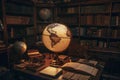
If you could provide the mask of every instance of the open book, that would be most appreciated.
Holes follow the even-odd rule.
[[[90,76],[88,75],[79,74],[71,72],[67,72],[63,74],[63,80],[90,80]]]
[[[90,65],[95,66],[98,64],[98,61],[92,60],[81,59],[80,58],[77,62]]]
[[[94,76],[96,76],[96,75],[98,71],[98,69],[94,67],[90,66],[89,65],[76,62],[69,62],[65,64],[61,67],[65,70],[74,71],[75,71],[83,73]]]

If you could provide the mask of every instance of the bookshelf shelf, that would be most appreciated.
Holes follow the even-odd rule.
[[[25,28],[34,26],[34,24],[8,24],[7,23],[8,27],[21,27]]]
[[[16,12],[12,13],[14,12],[7,12],[6,15],[17,16],[28,16],[29,17],[34,15],[30,13],[24,13]]]

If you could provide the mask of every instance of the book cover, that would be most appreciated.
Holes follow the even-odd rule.
[[[38,73],[48,76],[55,77],[56,77],[61,74],[62,70],[61,68],[51,67],[53,66],[49,66],[45,68]]]

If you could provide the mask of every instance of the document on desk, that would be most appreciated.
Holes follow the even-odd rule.
[[[61,74],[62,73],[62,69],[61,68],[51,67],[53,66],[49,66],[40,71],[40,75],[41,74],[48,76],[55,77]]]

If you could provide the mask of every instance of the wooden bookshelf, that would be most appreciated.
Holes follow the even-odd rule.
[[[40,0],[34,1],[26,1],[20,0],[22,1],[10,0],[12,1],[6,0],[7,1],[2,0],[1,2],[2,6],[1,8],[2,8],[0,12],[2,13],[1,17],[3,18],[4,29],[3,33],[4,41],[8,44],[9,41],[7,41],[12,39],[10,38],[16,38],[20,37],[24,35],[24,37],[26,40],[27,41],[27,35],[28,35],[30,39],[30,36],[36,36],[32,39],[35,40],[32,42],[40,41],[41,39],[41,35],[44,28],[49,24],[55,22],[59,22],[68,25],[72,33],[73,37],[72,39],[77,38],[82,45],[87,45],[91,48],[112,48],[110,47],[118,48],[119,50],[119,46],[120,42],[119,43],[120,37],[119,31],[120,31],[119,25],[120,27],[120,14],[119,16],[120,11],[119,7],[120,3],[119,0],[113,1],[114,0],[98,1],[100,0],[96,1],[92,0],[92,1],[76,1],[71,0],[55,1],[38,1]],[[49,9],[52,13],[52,17],[51,17],[47,20],[45,20],[41,19],[40,14],[40,10],[45,9],[43,8]],[[17,30],[18,26],[20,31],[15,30],[16,28]],[[18,35],[21,34],[21,35],[16,37],[13,35]],[[16,34],[16,31],[20,33]],[[92,46],[90,45],[94,45],[94,47]],[[23,33],[20,32],[22,32],[23,29]],[[27,42],[27,43],[31,43],[29,42]],[[31,30],[31,34],[30,32]]]
[[[113,42],[117,41],[118,44],[119,42],[119,32],[118,34],[119,28],[119,11],[120,13],[119,8],[120,2],[118,1],[112,1],[106,0],[108,1],[89,1],[73,2],[75,1],[67,2],[61,2],[57,3],[58,5],[58,11],[57,9],[58,15],[56,16],[59,16],[62,23],[67,24],[69,26],[73,24],[78,26],[76,26],[70,27],[71,30],[73,34],[73,38],[75,34],[78,38],[80,35],[80,41],[87,40],[84,42],[86,42],[85,45],[91,45],[88,47],[91,47],[92,43],[86,41],[88,40],[94,40],[98,41],[96,43],[97,45],[93,47],[97,47],[99,48],[101,41],[105,46],[102,47],[108,48],[112,46],[110,46],[111,42]],[[76,29],[76,33],[74,30]],[[74,27],[75,29],[73,29]]]
[[[30,42],[26,42],[28,41],[27,37],[28,35],[26,34],[29,29],[28,28],[28,27],[32,28],[30,27],[34,27],[33,17],[34,13],[33,15],[33,10],[34,8],[33,7],[34,5],[32,1],[28,1],[20,0],[22,1],[12,0],[3,0],[1,1],[2,3],[2,12],[3,16],[2,16],[4,27],[4,41],[6,42],[6,46],[7,45],[14,43],[14,40],[20,40],[18,39],[25,41],[29,46],[33,44],[31,43],[34,43],[35,40],[34,39],[36,38],[32,37],[32,40],[34,41]],[[34,35],[33,33],[32,35]]]

